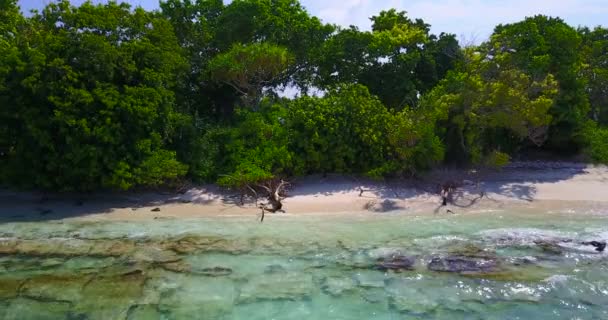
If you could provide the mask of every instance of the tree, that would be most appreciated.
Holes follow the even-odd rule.
[[[221,52],[215,40],[218,27],[218,20],[225,8],[222,0],[167,0],[160,3],[162,15],[168,19],[175,31],[176,36],[188,62],[188,70],[178,82],[176,101],[181,110],[193,116],[198,124],[196,130],[192,135],[199,135],[204,124],[215,120],[226,119],[232,116],[233,106],[239,99],[236,93],[226,85],[218,85],[214,80],[209,78],[207,70],[209,61]]]
[[[2,170],[1,163],[5,162],[5,159],[13,153],[19,128],[15,120],[17,116],[10,107],[10,102],[7,98],[10,91],[10,78],[13,73],[12,69],[23,64],[20,58],[16,40],[19,33],[19,29],[23,28],[25,21],[16,4],[16,0],[2,0],[0,3],[0,125],[0,170]],[[0,173],[0,181],[3,179]]]
[[[465,70],[458,72],[450,72],[446,78],[425,97],[426,106],[444,114],[438,118],[444,118],[447,123],[439,126],[447,128],[443,134],[448,148],[448,160],[463,163],[479,163],[496,152],[509,152],[522,145],[522,141],[527,141],[541,147],[548,139],[548,129],[552,119],[548,111],[555,105],[558,84],[551,74],[537,80],[518,69],[511,64],[508,52],[491,55],[485,55],[478,52],[469,52],[468,63]]]
[[[231,50],[215,57],[209,64],[209,71],[213,79],[229,85],[242,95],[244,103],[247,107],[256,108],[261,99],[264,88],[276,85],[289,75],[285,74],[294,59],[291,55],[285,48],[267,43],[257,43],[248,45],[237,44],[233,46]]]
[[[592,30],[585,28],[579,29],[579,33],[583,39],[582,46],[582,52],[584,59],[584,63],[582,73],[586,81],[586,88],[591,108],[591,118],[595,121],[603,125],[608,125],[608,29],[599,27]]]
[[[178,44],[170,24],[165,20],[140,8],[131,11],[129,5],[111,2],[105,5],[94,5],[88,1],[78,8],[64,0],[47,6],[42,12],[30,18],[27,28],[18,34],[19,57],[24,63],[11,65],[12,79],[2,97],[9,107],[9,112],[18,116],[8,121],[17,128],[14,150],[10,155],[3,170],[14,182],[47,189],[84,191],[104,187],[127,189],[137,185],[154,186],[184,175],[187,168],[176,160],[176,152],[168,149],[181,116],[175,109],[173,90],[176,76],[184,65]]]
[[[497,26],[488,44],[489,54],[508,53],[509,62],[534,80],[542,79],[552,74],[559,85],[559,92],[555,103],[550,111],[553,120],[551,124],[548,145],[552,149],[557,150],[574,151],[581,146],[580,132],[585,123],[589,108],[589,104],[585,89],[585,81],[580,75],[582,66],[581,51],[581,38],[577,31],[558,18],[554,18],[538,15],[517,23]]]
[[[237,108],[237,124],[232,127],[218,127],[207,131],[203,138],[205,149],[201,158],[205,164],[198,172],[204,180],[214,181],[223,186],[240,190],[243,195],[256,185],[270,181],[279,176],[294,174],[293,169],[294,154],[288,149],[289,130],[284,126],[285,110],[282,105],[266,99],[261,102],[259,110],[253,111],[248,108]]]
[[[445,74],[450,69],[454,67],[454,63],[459,57],[459,48],[454,36],[443,34],[438,38],[429,34],[429,25],[418,19],[412,22],[405,13],[394,10],[383,11],[377,16],[371,18],[373,24],[371,32],[363,32],[354,27],[341,30],[326,42],[322,51],[317,84],[321,87],[330,87],[339,83],[359,83],[368,87],[371,93],[378,96],[386,107],[400,110],[407,106],[413,107],[417,104],[419,96],[432,88]]]
[[[360,85],[345,85],[330,91],[324,98],[304,97],[292,101],[288,106],[288,114],[286,123],[290,131],[290,148],[294,153],[298,162],[298,172],[302,174],[317,173],[367,173],[382,166],[387,157],[387,148],[386,131],[391,115],[378,99],[370,94],[366,87]]]
[[[217,33],[215,41],[218,48],[223,52],[230,50],[236,44],[240,43],[245,45],[253,43],[266,42],[285,48],[295,57],[286,72],[287,77],[282,78],[281,85],[293,85],[305,91],[310,87],[320,49],[324,42],[334,30],[333,26],[324,24],[316,17],[311,16],[302,6],[298,0],[234,0],[227,6],[218,20]]]

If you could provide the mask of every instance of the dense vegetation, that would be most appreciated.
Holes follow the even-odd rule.
[[[18,187],[71,191],[87,191],[102,188],[128,189],[138,186],[156,186],[182,179],[216,182],[235,187],[280,176],[334,173],[361,174],[376,177],[413,175],[437,165],[501,165],[514,156],[537,151],[559,155],[585,154],[589,161],[608,163],[608,28],[573,28],[558,18],[536,16],[517,23],[497,26],[489,40],[477,46],[461,47],[453,34],[431,35],[429,25],[395,10],[384,11],[371,18],[372,31],[328,25],[313,17],[295,0],[233,0],[229,5],[220,0],[164,0],[153,13],[119,3],[71,5],[67,0],[52,3],[39,12],[23,15],[13,0],[0,0],[0,182]],[[284,91],[298,93],[286,99]]]

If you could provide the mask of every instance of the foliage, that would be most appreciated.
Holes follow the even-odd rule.
[[[583,134],[585,138],[585,146],[584,153],[588,158],[590,160],[596,163],[608,164],[608,128],[598,126],[595,122],[589,121],[585,127],[585,130]]]
[[[232,120],[235,110],[234,105],[239,102],[239,93],[222,81],[217,81],[208,70],[210,61],[218,55],[228,53],[236,46],[260,45],[265,42],[286,49],[292,58],[280,78],[275,79],[280,86],[293,85],[305,91],[310,87],[311,78],[315,71],[314,61],[318,56],[318,49],[334,30],[333,26],[322,24],[318,18],[310,16],[297,0],[237,0],[224,5],[222,0],[167,0],[161,2],[162,14],[173,24],[181,46],[185,48],[190,65],[190,69],[185,79],[180,83],[178,99],[182,107],[201,116],[213,119]],[[274,86],[269,86],[265,89],[273,91]]]
[[[16,44],[16,37],[19,29],[23,27],[24,19],[19,10],[16,4],[16,0],[4,0],[0,2],[0,125],[0,164],[5,161],[5,157],[14,152],[12,149],[15,143],[14,139],[17,133],[17,128],[14,122],[15,115],[8,107],[10,102],[6,97],[6,93],[10,90],[8,82],[10,82],[11,70],[14,66],[22,64],[22,62],[19,58],[19,51]]]
[[[246,184],[255,183],[271,179],[276,175],[280,175],[292,173],[293,165],[293,154],[288,148],[288,134],[283,119],[285,112],[281,105],[265,102],[260,112],[252,112],[246,109],[239,110],[240,124],[230,131],[228,139],[224,140],[226,156],[216,159],[225,164],[220,167],[223,173],[218,181],[219,184],[234,187],[242,187]]]
[[[316,172],[327,173],[364,173],[383,165],[387,155],[386,126],[391,116],[389,112],[376,97],[372,96],[364,86],[358,85],[345,85],[332,90],[323,98],[305,97],[292,101],[288,107],[287,124],[291,132],[290,138],[292,149],[297,156],[299,173],[307,174]]]
[[[517,23],[497,26],[488,44],[490,54],[506,54],[511,64],[533,79],[542,79],[550,74],[554,76],[559,86],[558,96],[550,111],[552,118],[549,141],[549,146],[555,149],[564,150],[575,150],[581,143],[577,132],[583,129],[589,108],[588,98],[585,92],[585,85],[584,80],[580,75],[582,66],[581,51],[581,38],[577,31],[560,19],[538,15]]]
[[[460,58],[459,47],[453,35],[442,34],[438,37],[429,33],[429,26],[419,19],[415,21],[410,20],[404,12],[398,12],[392,9],[371,18],[373,24],[371,32],[363,32],[354,27],[341,30],[326,41],[322,51],[317,84],[325,88],[341,83],[359,83],[368,87],[371,93],[377,96],[389,108],[400,109],[417,104],[419,95],[431,89]]]
[[[209,70],[213,78],[217,81],[224,82],[232,87],[242,95],[247,106],[256,106],[259,102],[263,89],[279,82],[282,77],[285,77],[284,73],[289,67],[292,62],[293,58],[284,48],[264,42],[248,45],[236,44],[227,52],[217,56],[209,62]]]
[[[0,183],[21,187],[67,191],[87,191],[102,188],[126,189],[161,185],[184,178],[214,182],[233,188],[294,175],[337,173],[366,175],[377,178],[413,175],[443,163],[503,167],[513,156],[531,149],[574,153],[583,150],[590,160],[606,163],[608,112],[608,30],[602,27],[574,29],[559,18],[539,16],[496,27],[489,41],[462,49],[451,33],[430,34],[430,25],[391,8],[371,17],[371,31],[327,25],[308,13],[297,0],[161,0],[159,11],[150,12],[121,3],[94,4],[91,0],[75,7],[67,0],[54,1],[40,11],[24,17],[14,0],[0,0]]]
[[[431,110],[426,110],[422,108],[418,110],[404,110],[396,114],[388,125],[388,139],[389,145],[392,151],[393,158],[391,162],[386,163],[390,166],[385,168],[384,176],[389,173],[405,174],[409,173],[414,174],[418,171],[430,169],[443,161],[445,156],[445,148],[441,140],[436,134],[435,124],[437,121],[437,114]]]
[[[443,160],[443,147],[434,132],[432,115],[419,115],[407,110],[394,115],[362,85],[345,85],[332,90],[324,97],[303,97],[284,103],[267,104],[258,112],[240,110],[241,122],[229,132],[229,136],[217,140],[217,145],[224,141],[227,158],[216,158],[217,163],[224,162],[224,167],[217,166],[225,175],[220,175],[219,184],[242,188],[244,185],[274,178],[278,175],[321,173],[347,173],[364,174],[376,177],[412,172],[416,169],[429,168]]]
[[[185,167],[175,160],[175,152],[164,149],[173,136],[173,121],[175,117],[173,88],[175,84],[175,77],[184,63],[174,34],[168,22],[140,9],[131,10],[127,4],[94,5],[88,2],[77,8],[64,1],[50,5],[30,19],[28,27],[17,35],[20,63],[12,65],[10,72],[13,76],[1,95],[16,118],[8,120],[11,125],[17,128],[10,154],[3,169],[12,181],[49,189],[85,191],[100,187],[108,187],[126,189],[136,185],[156,185],[185,174]]]
[[[537,80],[510,65],[505,53],[490,57],[482,55],[478,52],[470,52],[465,71],[457,72],[450,72],[447,76],[427,97],[428,104],[444,113],[447,130],[443,133],[448,147],[448,156],[451,161],[470,163],[481,163],[486,155],[498,150],[511,150],[513,145],[522,145],[522,141],[527,141],[541,147],[547,139],[548,127],[551,122],[549,111],[554,104],[558,85],[551,74]]]
[[[588,96],[591,108],[591,118],[595,121],[603,125],[608,125],[608,29],[600,27],[596,27],[593,31],[586,28],[579,29],[583,42],[582,48],[583,62],[583,75],[586,81],[586,92],[588,92]]]
[[[508,154],[501,152],[495,150],[488,154],[483,161],[483,165],[487,167],[498,169],[499,169],[509,164],[510,160],[510,156]]]
[[[310,79],[316,71],[314,62],[318,57],[319,49],[323,44],[325,40],[334,30],[334,26],[322,24],[318,18],[310,15],[297,0],[233,0],[225,9],[219,17],[215,42],[220,51],[224,52],[230,49],[236,43],[249,44],[253,43],[268,42],[287,49],[295,58],[286,73],[288,76],[282,79],[282,85],[292,84],[305,91],[310,87]]]

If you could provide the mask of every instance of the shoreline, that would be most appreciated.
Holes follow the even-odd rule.
[[[289,196],[283,202],[286,213],[277,215],[351,215],[388,213],[405,214],[447,214],[448,210],[457,214],[510,209],[556,211],[578,208],[596,211],[601,214],[608,214],[608,167],[559,162],[549,163],[530,162],[526,163],[516,162],[498,171],[472,174],[463,170],[437,170],[429,174],[424,182],[409,180],[378,182],[342,176],[331,176],[327,178],[312,176],[294,180]],[[256,218],[261,215],[252,198],[240,206],[238,194],[224,191],[213,185],[193,187],[182,194],[151,193],[95,194],[84,198],[64,196],[42,202],[36,193],[0,191],[0,223],[73,219],[81,221],[134,221],[158,219],[180,219],[239,216]],[[441,207],[441,197],[431,190],[437,182],[447,179],[457,179],[467,182],[455,192],[454,203],[445,207]]]

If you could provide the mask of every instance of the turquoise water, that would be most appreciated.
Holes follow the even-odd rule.
[[[213,218],[189,220],[156,220],[141,222],[94,222],[70,221],[7,223],[0,225],[0,319],[388,319],[608,319],[608,256],[581,242],[608,239],[608,214],[597,210],[574,213],[505,212],[499,211],[461,215],[435,215],[375,214],[340,216],[304,216],[290,215],[268,216],[263,225],[252,217]]]

